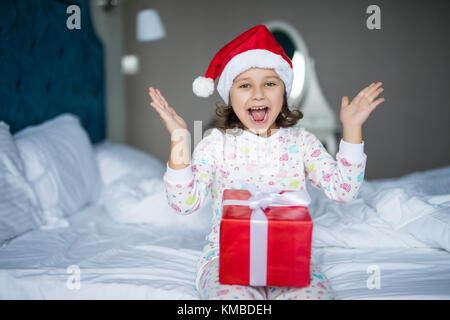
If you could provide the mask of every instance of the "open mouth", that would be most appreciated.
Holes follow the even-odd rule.
[[[258,106],[256,107],[252,107],[248,109],[249,116],[252,122],[256,124],[264,124],[266,121],[268,117],[269,109],[267,106]]]

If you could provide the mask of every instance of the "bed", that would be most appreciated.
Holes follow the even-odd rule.
[[[99,199],[68,218],[69,226],[43,230],[33,230],[11,240],[0,248],[0,299],[199,299],[194,283],[197,261],[209,230],[211,215],[211,201],[207,202],[200,210],[189,216],[177,216],[166,203],[161,178],[165,167],[153,157],[129,146],[105,141],[94,146],[95,158],[99,165],[104,187]],[[322,193],[308,183],[308,191],[313,199],[310,208],[314,221],[313,244],[313,257],[320,265],[341,299],[450,299],[450,261],[448,233],[429,240],[426,233],[420,241],[412,235],[414,222],[425,225],[417,219],[409,223],[410,231],[396,228],[393,223],[382,220],[381,209],[372,208],[374,194],[388,202],[385,190],[390,188],[396,196],[389,199],[390,207],[394,209],[398,200],[418,199],[439,202],[439,210],[434,210],[420,219],[433,216],[444,208],[449,215],[450,166],[413,174],[398,179],[365,181],[358,198],[352,205],[328,201]],[[379,269],[380,285],[371,289],[367,282],[373,274],[368,267],[376,265]],[[75,269],[79,272],[80,288],[72,288],[69,283]],[[436,182],[447,190],[446,198],[433,192]],[[415,195],[402,193],[416,186]]]
[[[0,248],[0,299],[200,299],[195,287],[196,264],[209,232],[212,215],[210,198],[200,210],[188,216],[179,216],[168,206],[162,180],[166,165],[149,154],[126,145],[109,141],[106,137],[102,46],[93,30],[87,1],[11,1],[0,3],[0,72],[9,76],[1,78],[0,97],[0,152],[0,163],[10,170],[15,182],[14,197],[4,198],[12,189],[2,189],[0,195],[0,234],[3,238]],[[312,200],[310,210],[314,223],[312,257],[321,267],[341,299],[450,299],[450,166],[405,175],[400,178],[364,181],[357,199],[349,203],[332,202],[319,190],[307,183],[307,188]],[[73,3],[81,6],[83,28],[76,34],[54,26],[66,27],[58,17],[67,15],[64,10]],[[19,222],[8,230],[9,219]],[[24,197],[28,201],[14,203],[15,198]],[[18,211],[3,209],[10,204]],[[23,20],[36,22],[35,27]]]

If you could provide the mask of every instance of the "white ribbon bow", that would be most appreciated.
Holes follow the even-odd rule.
[[[255,286],[265,286],[267,277],[267,251],[268,229],[268,220],[263,210],[270,206],[306,206],[312,201],[306,190],[281,193],[282,189],[272,188],[264,190],[260,190],[254,185],[248,183],[244,180],[240,179],[240,183],[252,194],[248,201],[236,200],[224,200],[223,205],[248,205],[252,210],[250,221],[250,285]]]
[[[245,181],[241,179],[240,181],[244,188],[245,188],[253,195],[248,199],[249,207],[253,210],[261,209],[265,209],[270,206],[307,206],[311,201],[310,197],[306,190],[300,191],[291,191],[280,194],[282,189],[275,188],[271,188],[264,190],[260,190],[254,185],[250,184]]]

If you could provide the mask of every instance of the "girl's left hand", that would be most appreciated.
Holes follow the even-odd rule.
[[[354,98],[350,104],[347,96],[343,96],[341,104],[340,119],[344,127],[353,128],[358,127],[362,127],[363,124],[367,119],[372,111],[381,103],[385,101],[385,98],[380,98],[374,101],[373,101],[384,89],[380,87],[382,84],[382,82],[374,83],[360,91],[358,95]]]

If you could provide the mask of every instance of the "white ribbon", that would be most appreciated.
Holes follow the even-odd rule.
[[[241,184],[253,195],[247,200],[224,200],[222,205],[239,205],[248,206],[253,210],[250,219],[250,285],[255,286],[265,286],[267,277],[267,253],[268,231],[268,220],[263,210],[270,206],[306,206],[312,201],[306,190],[287,192],[279,194],[282,190],[274,188],[264,190],[260,190],[255,186],[240,179]]]

